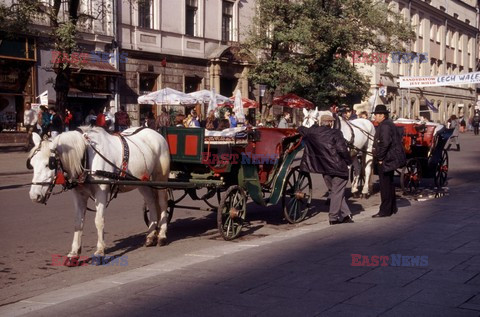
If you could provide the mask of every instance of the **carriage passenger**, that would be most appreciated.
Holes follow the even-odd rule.
[[[205,128],[208,130],[216,130],[218,126],[218,121],[213,110],[210,110],[206,120],[205,123]]]

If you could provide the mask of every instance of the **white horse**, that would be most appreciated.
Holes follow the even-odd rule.
[[[364,168],[364,176],[365,174],[364,184],[362,190],[362,197],[368,198],[370,194],[370,190],[372,183],[372,169],[373,157],[372,152],[373,144],[373,140],[375,133],[375,127],[369,120],[360,118],[349,121],[345,120],[340,116],[340,129],[351,150],[355,173],[352,182],[352,193],[356,198],[358,195],[358,188],[360,177],[359,169]],[[318,122],[322,114],[323,115],[332,115],[331,111],[318,111],[317,109],[309,111],[303,108],[304,119],[303,126],[309,127]],[[357,159],[357,155],[362,155],[362,166],[359,166]]]
[[[82,127],[78,130],[63,133],[51,140],[42,140],[38,134],[34,133],[33,138],[35,146],[30,153],[26,167],[33,168],[34,174],[29,195],[33,202],[46,204],[55,183],[60,181],[65,175],[69,185],[72,180],[80,183],[73,187],[75,214],[75,231],[71,250],[68,254],[69,260],[78,259],[81,252],[81,241],[86,209],[89,197],[94,198],[96,209],[95,223],[97,230],[98,238],[95,256],[104,256],[105,245],[104,238],[104,213],[110,197],[111,189],[110,185],[102,184],[89,184],[87,180],[106,180],[105,173],[100,176],[94,175],[96,171],[110,172],[114,175],[122,172],[133,179],[159,181],[167,181],[170,167],[170,156],[167,142],[160,134],[150,129],[129,128],[122,133],[128,146],[124,146],[119,136],[108,134],[104,129],[97,127]],[[154,246],[158,238],[158,245],[164,245],[166,241],[167,223],[167,193],[165,189],[159,190],[146,186],[138,186],[139,190],[151,211],[152,221],[147,234],[145,246]],[[126,192],[137,188],[132,186],[119,186],[119,192]],[[124,147],[129,149],[129,155],[125,155]],[[83,184],[79,180],[86,176],[86,180]],[[160,231],[157,237],[157,229],[159,225]],[[87,176],[87,170],[92,171]]]

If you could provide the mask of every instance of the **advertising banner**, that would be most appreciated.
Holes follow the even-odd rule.
[[[410,76],[399,77],[400,88],[430,87],[435,86],[450,86],[455,85],[476,84],[480,83],[480,72],[473,72],[471,73],[453,75],[435,76],[430,76],[408,77]]]

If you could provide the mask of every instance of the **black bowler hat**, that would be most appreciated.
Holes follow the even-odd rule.
[[[391,111],[387,110],[387,109],[385,105],[381,104],[376,106],[374,111],[373,114],[387,114]]]

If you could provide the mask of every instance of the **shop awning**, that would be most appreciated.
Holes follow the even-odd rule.
[[[109,62],[89,59],[85,59],[80,63],[70,64],[70,68],[74,71],[78,71],[82,73],[84,72],[95,73],[99,74],[116,76],[121,75],[121,72],[116,69]],[[56,68],[59,64],[54,64]]]
[[[102,92],[87,92],[80,90],[76,88],[70,88],[69,90],[68,97],[79,98],[92,98],[101,99],[105,99],[109,96],[112,97],[114,96],[110,93]]]

